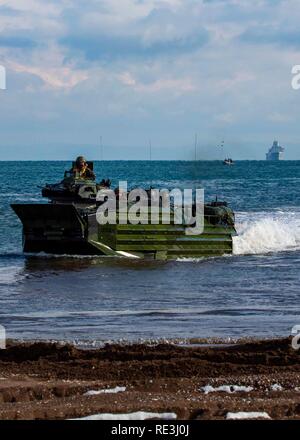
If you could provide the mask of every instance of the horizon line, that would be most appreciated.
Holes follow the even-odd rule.
[[[195,160],[191,159],[151,159],[153,160],[147,159],[88,159],[88,161],[93,162],[169,162],[167,161],[174,162],[222,162],[223,164],[224,159],[199,159]],[[0,159],[0,162],[68,162],[73,161],[73,159]],[[277,160],[255,159],[235,159],[234,162],[266,162],[270,163],[287,162],[299,162],[300,158],[298,159],[285,159]]]

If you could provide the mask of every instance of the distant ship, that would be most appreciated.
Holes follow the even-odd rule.
[[[224,159],[223,162],[224,165],[230,165],[228,166],[234,165],[234,160],[233,162],[232,158],[228,157]],[[221,147],[223,154],[224,152],[224,140],[223,140],[220,145],[220,149]]]
[[[230,165],[228,166],[234,165],[234,161],[230,158],[225,158],[225,160],[223,162],[224,165]]]
[[[271,161],[278,161],[282,159],[283,154],[285,150],[282,146],[280,146],[278,141],[274,141],[272,147],[271,147],[266,155],[266,160]]]

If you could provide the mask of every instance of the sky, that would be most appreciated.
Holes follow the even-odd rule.
[[[193,160],[194,154],[195,132],[198,136],[197,159],[220,159],[227,154],[236,159],[264,159],[267,150],[276,138],[286,148],[285,159],[300,159],[300,91],[291,87],[293,65],[300,65],[300,0],[19,0],[0,0],[0,65],[6,69],[6,90],[0,90],[0,160],[24,160],[70,159],[79,154],[83,154],[92,159],[148,159],[150,139],[153,159],[174,159]],[[224,152],[219,146],[224,141]]]

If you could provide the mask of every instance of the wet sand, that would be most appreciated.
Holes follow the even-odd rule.
[[[13,344],[5,350],[0,350],[0,419],[58,419],[77,418],[99,413],[129,413],[139,411],[162,413],[176,412],[178,419],[225,419],[228,412],[266,412],[273,419],[300,419],[300,373],[299,352],[292,349],[290,339],[260,341],[224,346],[183,347],[165,344],[153,346],[139,344],[135,345],[107,345],[100,349],[82,350],[70,345],[39,343]],[[247,386],[247,391],[236,391],[232,388],[207,393],[202,389],[208,385],[214,388],[227,385]],[[90,396],[84,395],[87,391],[94,390],[114,389],[125,386],[125,390],[115,393],[102,393]]]

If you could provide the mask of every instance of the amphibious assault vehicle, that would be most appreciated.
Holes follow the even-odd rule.
[[[215,201],[204,205],[204,230],[202,234],[186,235],[186,229],[194,225],[176,224],[172,212],[169,224],[163,224],[160,220],[158,224],[138,224],[109,224],[101,225],[97,220],[97,210],[99,206],[97,199],[97,192],[102,188],[110,187],[110,181],[103,181],[98,185],[95,180],[79,179],[65,173],[65,177],[59,184],[47,184],[42,190],[42,196],[48,199],[48,203],[22,204],[11,204],[13,209],[23,224],[23,250],[27,253],[40,253],[82,255],[100,255],[137,258],[170,259],[216,256],[232,253],[232,237],[236,234],[234,222],[234,213],[225,202]],[[93,168],[93,163],[89,161],[89,167]],[[158,215],[161,221],[161,212]]]

